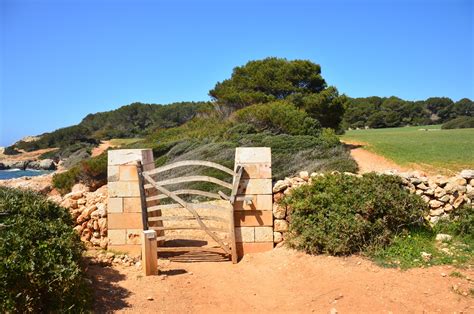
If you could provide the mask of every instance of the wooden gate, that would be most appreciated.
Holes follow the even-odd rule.
[[[178,230],[199,230],[205,233],[217,243],[218,248],[205,248],[209,251],[219,251],[230,257],[233,263],[237,263],[237,255],[234,225],[234,203],[236,199],[237,189],[242,175],[243,167],[237,166],[235,171],[216,163],[197,160],[190,160],[177,162],[147,171],[139,170],[141,191],[143,225],[145,230],[151,229],[157,231],[158,251],[189,251],[196,250],[196,247],[163,247],[159,245],[168,239],[167,231]],[[196,166],[216,169],[232,176],[232,184],[211,176],[197,175],[174,177],[168,175],[166,179],[159,180],[161,174],[177,168]],[[189,183],[190,182],[209,182],[228,190],[228,195],[220,190],[216,193],[197,189],[172,188],[177,185]],[[166,210],[180,211],[186,215],[162,215]],[[200,208],[217,214],[204,215],[199,213]],[[219,227],[208,226],[213,222],[219,222]],[[172,226],[165,226],[164,222],[174,221]],[[212,203],[211,200],[220,200],[219,204]],[[202,199],[197,202],[196,197]]]

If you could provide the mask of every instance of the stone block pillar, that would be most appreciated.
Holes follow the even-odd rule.
[[[120,149],[108,151],[108,229],[109,249],[125,252],[132,255],[139,256],[141,251],[141,240],[143,228],[141,209],[140,189],[137,168],[138,162],[141,162],[145,171],[153,169],[154,165],[153,153],[151,149]]]
[[[235,230],[238,254],[241,256],[247,253],[261,252],[273,249],[273,226],[272,203],[273,202],[272,191],[271,149],[266,147],[241,147],[236,148],[235,159],[235,168],[239,165],[244,167],[237,194],[237,200],[234,207]]]

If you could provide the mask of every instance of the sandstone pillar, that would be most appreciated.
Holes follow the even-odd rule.
[[[139,256],[141,251],[141,242],[143,227],[141,212],[140,188],[138,179],[137,164],[141,162],[145,171],[153,169],[154,167],[153,153],[151,149],[120,149],[118,150],[110,150],[108,154],[108,235],[109,243],[108,248],[114,250],[124,252],[132,255]]]
[[[239,256],[248,253],[261,252],[273,249],[273,244],[272,185],[271,158],[271,149],[266,147],[241,147],[236,148],[235,159],[235,168],[239,165],[244,167],[237,194],[237,200],[234,207],[235,230],[237,246]]]

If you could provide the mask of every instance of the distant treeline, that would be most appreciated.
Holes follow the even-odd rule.
[[[212,108],[211,103],[207,102],[183,102],[166,105],[150,104],[136,103],[124,106],[115,110],[87,115],[78,125],[62,128],[49,133],[42,134],[40,139],[36,141],[26,142],[21,141],[16,143],[15,148],[31,151],[44,148],[55,147],[62,149],[74,150],[77,146],[78,149],[88,145],[95,146],[102,140],[114,138],[123,138],[140,137],[148,134],[157,129],[179,126],[197,115],[198,113],[203,112]]]
[[[346,102],[343,123],[343,128],[377,128],[396,127],[410,125],[440,124],[453,119],[464,116],[470,117],[474,116],[474,102],[468,98],[464,98],[456,102],[446,97],[432,97],[425,100],[417,101],[407,101],[394,96],[386,98],[374,96],[363,98],[351,98]]]

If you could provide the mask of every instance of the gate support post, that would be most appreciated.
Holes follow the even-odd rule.
[[[157,258],[157,238],[156,231],[152,230],[144,230],[142,234],[142,259],[144,275],[147,276],[153,275],[157,275],[158,271]]]
[[[108,206],[107,211],[108,237],[109,241],[108,248],[126,253],[133,256],[139,256],[141,251],[141,236],[143,228],[139,178],[137,168],[138,161],[142,164],[145,171],[153,169],[154,167],[153,153],[151,149],[118,149],[118,150],[108,150]]]
[[[237,147],[235,154],[235,169],[238,165],[243,167],[243,171],[237,192],[237,196],[234,205],[234,213],[236,244],[239,257],[249,253],[268,251],[273,249],[273,226],[272,203],[273,203],[272,190],[271,149],[267,147]]]

